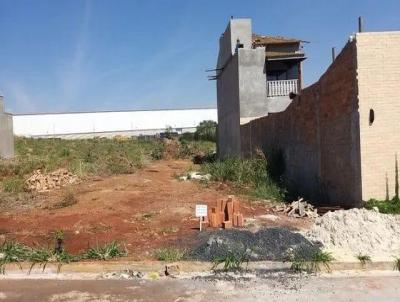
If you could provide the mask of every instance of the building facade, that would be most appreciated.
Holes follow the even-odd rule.
[[[72,139],[102,137],[127,136],[155,135],[165,131],[168,128],[177,133],[190,132],[194,132],[198,124],[205,120],[217,121],[217,110],[214,108],[206,108],[204,109],[181,109],[159,110],[119,111],[62,113],[22,114],[13,115],[14,133],[17,136],[40,138],[57,138]]]
[[[356,207],[371,199],[392,199],[396,194],[396,188],[399,182],[400,120],[400,32],[362,32],[350,37],[348,42],[341,52],[317,82],[293,95],[285,109],[277,112],[268,111],[268,101],[259,111],[263,116],[243,122],[236,98],[218,100],[219,119],[219,124],[225,125],[232,115],[239,118],[232,126],[233,130],[225,129],[233,138],[227,139],[219,137],[218,149],[223,151],[222,156],[239,156],[250,157],[259,149],[263,150],[269,161],[274,160],[274,154],[280,154],[284,164],[284,178],[299,194],[322,204],[339,205],[346,207]],[[229,102],[233,103],[231,111],[224,109]],[[226,87],[226,83],[220,83],[218,87]],[[240,70],[232,78],[240,76]],[[229,93],[222,91],[222,96]]]
[[[258,35],[252,32],[251,19],[231,19],[225,31],[221,36],[219,42],[219,51],[216,72],[218,108],[219,140],[218,148],[220,156],[231,155],[240,155],[240,125],[273,112],[284,111],[291,102],[290,95],[298,93],[302,86],[301,63],[305,58],[301,45],[303,40]]]

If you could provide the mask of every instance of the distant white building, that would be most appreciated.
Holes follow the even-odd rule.
[[[127,136],[154,135],[165,131],[167,127],[171,127],[173,131],[180,133],[187,132],[194,132],[197,125],[204,120],[210,120],[217,121],[217,109],[213,108],[206,109],[180,109],[128,111],[92,112],[28,114],[19,114],[13,115],[14,135],[28,137],[46,137],[69,138],[114,137],[118,135]]]

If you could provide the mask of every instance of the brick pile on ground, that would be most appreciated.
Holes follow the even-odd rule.
[[[314,218],[318,217],[318,214],[316,209],[310,204],[305,201],[301,198],[299,200],[295,201],[294,201],[290,204],[286,204],[275,206],[273,209],[274,212],[282,212],[286,214],[290,217],[300,218],[307,217]]]
[[[47,174],[43,174],[41,170],[37,170],[26,180],[25,184],[27,190],[32,191],[43,192],[48,191],[53,189],[57,189],[68,185],[76,183],[78,181],[78,177],[66,169],[59,169]]]
[[[263,229],[255,233],[245,230],[236,229],[213,231],[215,232],[208,231],[199,233],[198,238],[199,244],[188,254],[187,258],[194,260],[211,261],[218,257],[224,257],[230,252],[239,256],[246,252],[250,260],[255,261],[260,260],[283,261],[288,260],[288,257],[293,250],[301,249],[304,255],[311,255],[319,248],[308,240],[301,234],[291,231],[285,228],[276,227]]]
[[[316,220],[310,231],[305,234],[305,236],[316,243],[322,244],[324,248],[333,252],[335,258],[345,260],[348,258],[354,260],[356,255],[360,254],[364,255],[368,255],[374,260],[393,260],[393,256],[400,256],[400,215],[384,214],[369,210],[363,209],[352,209],[350,210],[340,210],[333,212],[329,212],[318,218]]]
[[[244,227],[244,219],[243,215],[240,211],[240,203],[233,195],[229,195],[227,199],[223,199],[217,200],[216,205],[208,208],[208,213],[207,217],[209,226],[215,228],[219,228],[221,227],[225,229],[229,229],[233,227]]]

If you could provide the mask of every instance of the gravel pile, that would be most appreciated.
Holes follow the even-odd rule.
[[[245,252],[250,256],[250,260],[287,260],[290,251],[300,248],[308,253],[312,254],[314,251],[319,250],[317,246],[313,244],[302,235],[283,228],[267,228],[254,233],[243,230],[224,230],[213,232],[203,232],[198,235],[200,244],[189,254],[188,258],[195,260],[211,261],[216,257],[224,256],[231,252],[239,255]]]
[[[349,210],[341,210],[327,213],[321,217],[317,218],[311,230],[304,235],[313,242],[321,243],[325,249],[333,251],[335,258],[340,259],[351,257],[353,260],[356,255],[361,254],[371,256],[373,260],[382,259],[394,259],[391,257],[400,255],[400,217],[396,215],[382,214],[377,212],[364,209],[353,209]]]

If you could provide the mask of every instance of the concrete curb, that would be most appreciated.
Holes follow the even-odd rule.
[[[69,274],[78,273],[87,273],[98,274],[110,272],[122,271],[128,269],[145,273],[154,272],[163,272],[168,262],[160,261],[138,261],[122,260],[120,261],[102,261],[80,262],[65,264],[60,267],[60,272]],[[366,272],[371,271],[393,271],[394,266],[394,262],[371,262],[363,266],[358,262],[333,262],[329,264],[331,271],[362,271]],[[287,262],[261,261],[255,261],[243,266],[250,270],[267,272],[286,271],[290,270],[291,263]],[[194,272],[209,272],[212,267],[212,262],[188,261],[179,261],[174,264],[178,264],[181,272],[189,273]],[[6,274],[27,274],[31,265],[30,263],[21,263],[21,267],[17,264],[12,263],[5,266]],[[31,275],[39,273],[42,274],[52,274],[57,273],[58,269],[57,263],[47,263],[44,273],[39,265],[35,265],[32,270]],[[321,271],[327,271],[321,264]]]

